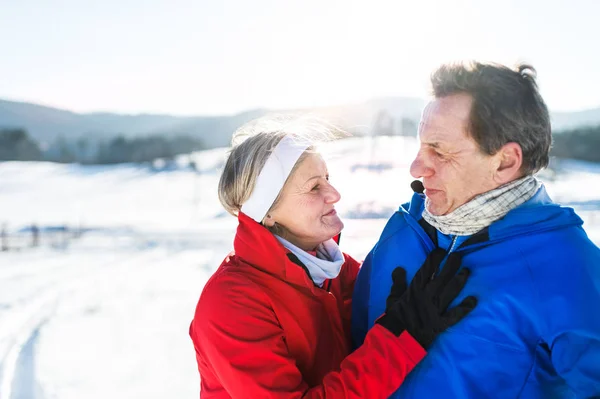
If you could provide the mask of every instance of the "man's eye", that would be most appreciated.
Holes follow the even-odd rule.
[[[319,189],[319,185],[318,184],[314,186],[313,186],[311,190],[312,191],[317,191]]]

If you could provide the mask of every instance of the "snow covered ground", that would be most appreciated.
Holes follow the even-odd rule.
[[[0,399],[163,398],[198,398],[199,386],[193,348],[187,332],[200,290],[230,248],[237,221],[223,211],[217,199],[216,186],[226,150],[218,149],[192,155],[200,172],[182,167],[163,172],[140,166],[88,166],[9,162],[0,164],[0,224],[4,223],[18,250],[0,253]],[[363,258],[375,242],[389,215],[411,196],[408,168],[417,144],[410,138],[380,138],[375,141],[355,137],[324,146],[332,180],[343,196],[337,208],[346,223],[341,248],[359,258]],[[600,245],[600,166],[571,161],[561,163],[561,170],[555,173],[543,173],[542,177],[555,200],[575,207],[585,221],[585,227],[594,241]],[[28,227],[35,223],[42,231],[41,246],[31,249]],[[78,238],[70,238],[77,229],[85,232]]]

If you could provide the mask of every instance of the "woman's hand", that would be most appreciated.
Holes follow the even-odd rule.
[[[386,302],[386,312],[376,322],[398,336],[405,330],[422,346],[427,350],[437,335],[457,323],[476,307],[477,301],[474,296],[467,297],[456,307],[447,309],[450,304],[459,294],[465,285],[469,276],[470,271],[464,267],[459,273],[461,259],[460,254],[453,253],[449,255],[446,263],[441,272],[437,274],[439,267],[446,255],[445,250],[436,247],[429,255],[412,280],[410,286],[406,287],[406,271],[400,267],[396,268],[392,274],[393,283],[390,294]]]

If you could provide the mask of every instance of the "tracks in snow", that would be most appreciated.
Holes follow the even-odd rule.
[[[82,282],[95,279],[104,273],[111,273],[116,268],[132,263],[144,262],[145,257],[149,260],[164,255],[164,251],[159,253],[155,250],[145,250],[120,257],[110,262],[101,262],[92,266],[74,263],[70,265],[49,268],[42,271],[47,279],[30,295],[13,302],[14,306],[4,309],[0,316],[0,399],[13,399],[13,387],[16,381],[20,378],[17,374],[20,353],[26,344],[34,342],[42,325],[52,318],[61,300],[72,289]],[[0,286],[5,286],[6,278],[0,281]],[[16,276],[12,272],[10,276]]]

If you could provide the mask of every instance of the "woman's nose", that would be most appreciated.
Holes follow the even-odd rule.
[[[326,204],[327,203],[337,203],[341,198],[341,196],[339,192],[330,184],[329,183],[328,191],[325,197]]]

